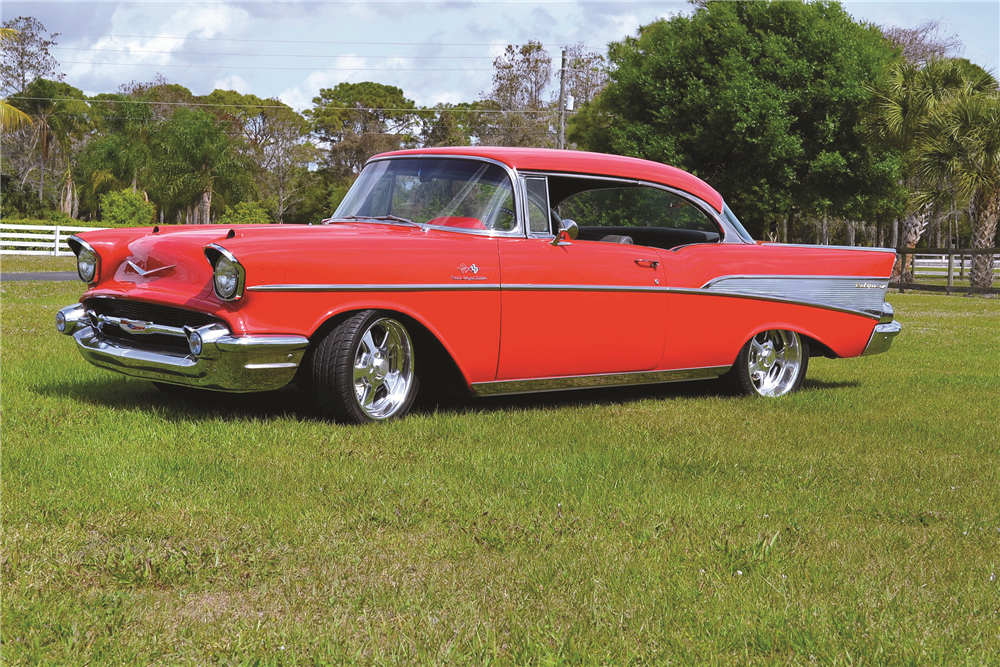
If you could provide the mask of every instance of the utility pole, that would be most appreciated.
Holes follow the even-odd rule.
[[[560,79],[559,110],[559,121],[558,144],[558,149],[564,149],[565,145],[565,84],[566,62],[566,49],[563,49],[561,58]]]

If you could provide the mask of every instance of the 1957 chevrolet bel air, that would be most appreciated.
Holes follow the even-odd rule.
[[[800,387],[811,355],[836,358],[883,353],[901,329],[884,297],[895,254],[886,249],[797,246],[754,242],[717,191],[687,172],[653,162],[611,155],[537,149],[466,147],[405,150],[371,158],[332,218],[311,226],[171,226],[86,232],[70,239],[87,290],[79,302],[57,312],[57,330],[73,336],[83,357],[97,366],[158,383],[233,392],[274,390],[297,380],[310,389],[325,414],[343,422],[361,423],[396,418],[408,412],[421,383],[427,388],[449,379],[477,396],[721,377],[732,388],[747,395],[780,396]]]

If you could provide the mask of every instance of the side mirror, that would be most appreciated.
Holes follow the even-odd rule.
[[[571,241],[577,238],[579,231],[577,223],[569,218],[561,220],[559,229],[554,239],[552,240],[551,245],[556,246],[560,246],[571,245]]]

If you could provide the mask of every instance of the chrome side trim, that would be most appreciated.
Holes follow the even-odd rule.
[[[886,291],[888,287],[888,279],[881,277],[777,275],[731,275],[716,278],[706,283],[703,289],[749,298],[759,298],[827,308],[862,315],[876,319],[881,319]]]
[[[248,291],[269,292],[408,292],[433,291],[493,291],[500,290],[501,286],[495,283],[489,284],[456,281],[455,283],[405,284],[275,284],[257,285],[246,288]]]
[[[659,371],[560,377],[537,379],[473,383],[471,387],[474,394],[478,396],[489,396],[530,393],[538,393],[567,390],[677,382],[716,378],[729,371],[730,366],[712,367]]]
[[[886,323],[881,323],[876,325],[868,342],[861,356],[867,356],[884,353],[890,348],[893,340],[900,332],[902,327],[899,322],[894,321]]]
[[[760,245],[768,246],[802,248],[834,249],[839,250],[851,250],[873,252],[883,252],[895,254],[896,250],[892,248],[878,247],[850,246],[810,244],[792,244],[764,242]]]

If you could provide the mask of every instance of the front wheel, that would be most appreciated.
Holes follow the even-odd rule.
[[[410,409],[417,392],[418,383],[415,371],[414,347],[408,332],[403,323],[372,310],[358,313],[337,325],[318,345],[313,356],[312,367],[316,397],[324,413],[340,422],[357,424],[391,419],[402,416]]]
[[[740,394],[772,397],[781,396],[799,389],[806,374],[809,357],[808,341],[795,332],[782,330],[769,330],[757,334],[743,346],[728,376],[731,386]]]

